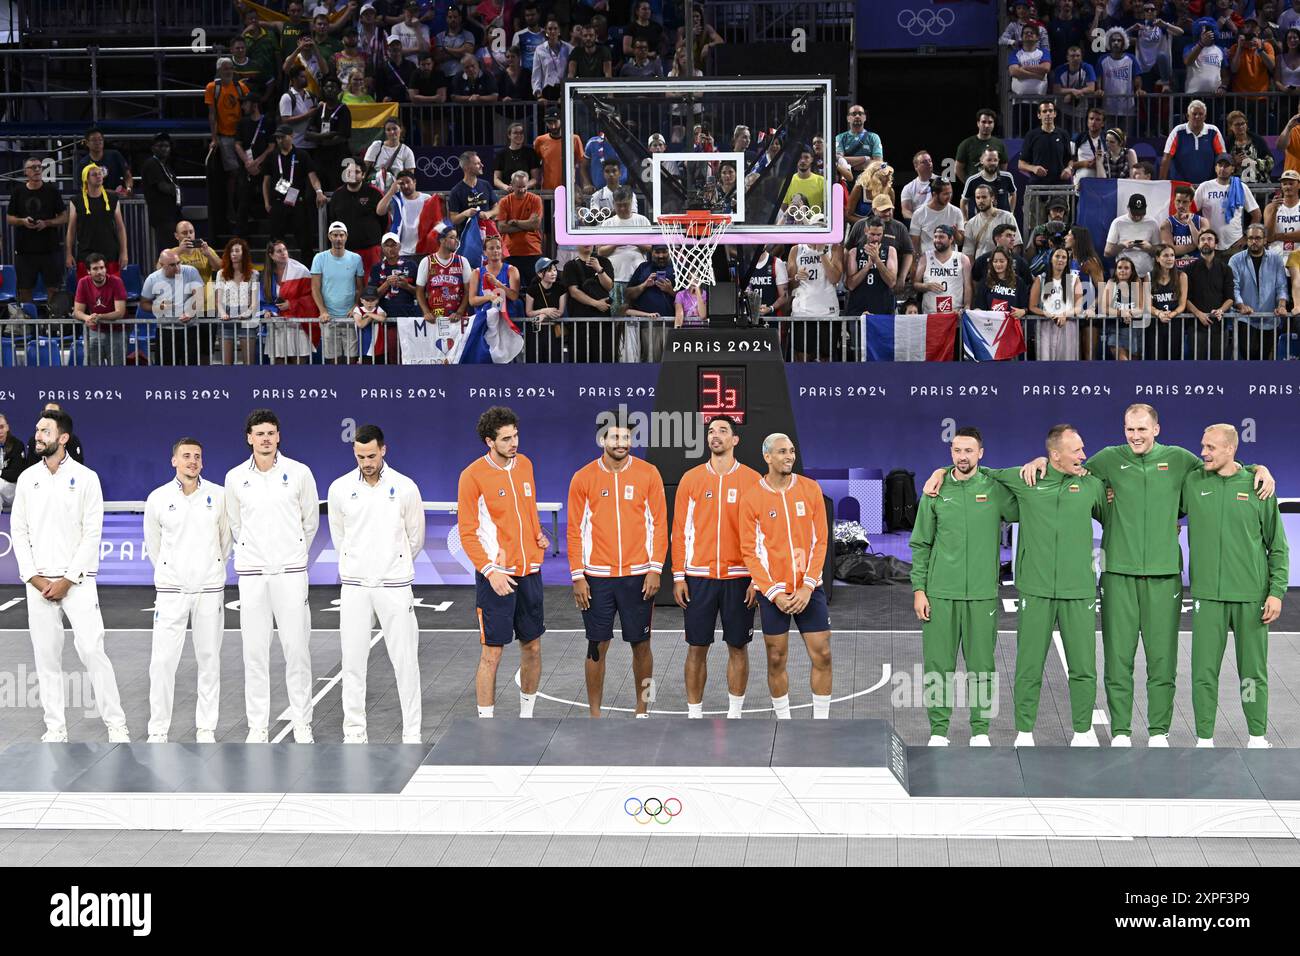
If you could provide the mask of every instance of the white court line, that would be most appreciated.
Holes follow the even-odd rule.
[[[340,663],[338,673],[328,678],[317,678],[325,681],[325,686],[311,699],[312,708],[341,681],[342,671],[342,664]],[[288,721],[287,726],[272,739],[272,743],[278,743],[283,741],[293,729],[290,710],[286,708],[275,722]],[[376,632],[368,647],[372,648],[384,637],[381,630]]]
[[[838,629],[833,628],[831,634],[897,635],[921,635],[922,631],[918,629]],[[478,634],[477,628],[419,628],[420,633],[447,633],[456,634],[469,633]],[[107,627],[105,632],[111,634],[152,633],[152,628],[121,628]],[[585,633],[584,629],[578,628],[565,629],[551,628],[546,631],[547,634],[578,634]],[[0,628],[0,635],[13,634],[29,634],[28,628]],[[1270,636],[1300,636],[1300,631],[1282,631],[1270,629]],[[655,628],[655,634],[684,634],[684,629]],[[313,628],[313,634],[338,634],[338,629]],[[1017,634],[1016,628],[998,629],[997,634]],[[239,627],[231,627],[224,629],[230,633],[239,634]],[[1180,636],[1193,634],[1190,628],[1178,631]],[[1095,633],[1100,636],[1103,632],[1098,628]]]
[[[871,693],[888,683],[892,672],[892,666],[887,663],[882,666],[882,677],[877,683],[870,687],[839,698],[832,699],[830,704],[847,701]],[[552,696],[538,690],[536,696],[549,701],[580,707],[587,706],[586,702],[573,701]],[[652,714],[682,716],[687,715],[689,711],[651,710],[647,712]],[[634,712],[634,708],[601,705],[603,710],[626,712]],[[763,713],[772,712],[774,707],[744,709],[741,713]],[[727,710],[703,711],[703,716],[726,715]],[[791,705],[789,710],[810,708],[814,705],[810,703]],[[521,674],[517,668],[514,677],[514,682],[521,687]]]

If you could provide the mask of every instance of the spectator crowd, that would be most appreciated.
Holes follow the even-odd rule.
[[[275,22],[251,4],[204,92],[210,149],[207,223],[185,221],[169,135],[160,132],[138,174],[97,128],[87,131],[71,198],[46,179],[46,156],[28,156],[7,208],[14,248],[4,251],[11,313],[80,324],[80,359],[89,364],[399,361],[402,353],[390,317],[471,327],[497,321],[527,333],[519,361],[637,361],[659,357],[651,325],[707,322],[708,286],[677,289],[668,248],[656,241],[557,248],[546,227],[549,192],[562,183],[566,148],[580,176],[572,197],[610,227],[651,225],[616,151],[605,140],[564,130],[559,103],[564,80],[684,75],[687,39],[673,0],[481,3],[381,0],[313,7],[291,0]],[[1300,69],[1300,1],[1242,0],[1013,0],[1002,45],[1014,117],[981,108],[961,142],[912,154],[908,175],[891,162],[863,104],[850,104],[832,138],[786,143],[685,107],[645,140],[648,151],[738,152],[744,168],[720,163],[711,205],[724,213],[784,151],[798,160],[779,204],[786,221],[815,222],[843,186],[847,230],[840,243],[721,249],[714,267],[741,280],[740,300],[755,321],[901,313],[1002,312],[1025,326],[1030,355],[1045,359],[1293,356],[1292,321],[1300,308],[1300,113],[1277,125],[1280,162],[1260,131],[1297,110]],[[1171,214],[1149,208],[1138,190],[1102,237],[1074,222],[1070,198],[1051,203],[1043,223],[1026,219],[1025,186],[1074,186],[1087,177],[1173,181]],[[444,192],[421,193],[412,143],[459,148],[460,181]],[[353,108],[371,102],[402,106],[365,150],[353,150]],[[512,104],[538,109],[543,129],[489,110],[486,123],[429,104]],[[696,5],[692,52],[699,76],[725,37]],[[131,248],[120,203],[142,195],[150,224],[145,248]],[[1169,127],[1157,154],[1144,159],[1138,133],[1160,119]],[[1194,95],[1178,118],[1153,93]],[[996,134],[1006,119],[1025,134],[1010,145]],[[821,345],[791,357],[829,358]]]

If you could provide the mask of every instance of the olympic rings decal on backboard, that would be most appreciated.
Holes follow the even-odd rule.
[[[917,38],[927,33],[934,36],[938,36],[955,23],[956,15],[951,9],[942,8],[936,11],[928,9],[914,10],[904,9],[899,11],[897,18],[898,26]]]
[[[638,824],[647,825],[652,821],[661,825],[666,825],[682,812],[683,806],[679,798],[671,796],[665,799],[650,797],[643,800],[636,797],[630,797],[625,800],[623,805],[625,813],[633,818]]]

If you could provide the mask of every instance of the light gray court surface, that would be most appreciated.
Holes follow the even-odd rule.
[[[602,864],[612,858],[635,865],[934,863],[997,865],[1164,864],[1296,865],[1300,856],[1295,840],[984,840],[733,837],[647,838],[495,836],[258,835],[0,830],[0,864],[187,863],[422,864]],[[929,734],[924,710],[900,691],[899,673],[911,678],[920,661],[920,639],[906,588],[838,588],[832,606],[835,670],[833,718],[888,720],[907,744],[922,745]],[[438,742],[454,719],[475,717],[473,679],[479,652],[478,631],[466,628],[473,615],[472,592],[461,588],[418,588],[425,744]],[[147,702],[151,589],[105,589],[108,644],[133,737],[144,740]],[[586,644],[567,588],[547,588],[548,631],[537,718],[586,717],[582,666]],[[1291,600],[1270,643],[1270,739],[1281,748],[1300,743],[1300,712],[1293,675],[1300,674],[1299,610]],[[321,743],[341,740],[337,635],[330,628],[332,588],[312,589],[316,737]],[[654,642],[657,682],[656,711],[685,711],[682,670],[685,652],[678,609],[656,609]],[[244,736],[242,669],[236,613],[229,612],[223,651],[222,711],[216,739],[238,743]],[[376,644],[370,660],[369,733],[373,743],[401,741],[400,710],[386,654]],[[1050,653],[1036,735],[1041,746],[1068,742],[1069,705],[1061,661]],[[0,611],[0,675],[10,682],[33,672],[21,604]],[[1006,689],[991,730],[994,746],[1007,746],[1013,737],[1009,681],[1015,661],[1014,616],[1003,611],[997,663]],[[1225,656],[1217,742],[1222,747],[1244,747],[1246,732],[1235,692],[1236,668],[1231,652]],[[9,697],[0,708],[0,747],[37,741],[43,729],[40,710]],[[1189,684],[1190,640],[1185,628],[1180,643],[1179,683],[1171,743],[1176,749],[1193,743]],[[173,741],[193,741],[194,661],[188,645],[178,673]],[[614,707],[631,707],[632,683],[629,652],[614,641],[605,700]],[[753,643],[746,719],[771,720],[761,639]],[[725,711],[725,653],[719,641],[711,655],[705,709]],[[807,660],[795,637],[790,653],[791,702],[808,704]],[[504,718],[517,714],[517,691],[511,680],[518,653],[507,649],[497,708]],[[68,725],[72,741],[105,741],[102,723],[70,707]],[[1142,655],[1138,657],[1135,700],[1135,750],[1145,747]],[[947,775],[925,770],[926,754],[912,751],[914,784],[941,788]],[[960,761],[968,733],[965,710],[954,714],[949,761]],[[284,712],[283,666],[273,651],[272,714]],[[64,667],[76,672],[78,664],[69,639]],[[0,608],[9,603],[17,589],[0,589]],[[1104,745],[1110,736],[1104,723],[1096,728]],[[806,707],[794,710],[796,720],[812,716]],[[282,721],[273,724],[272,737],[289,727]],[[611,710],[611,719],[627,719],[628,713]],[[1105,714],[1101,686],[1096,707]]]

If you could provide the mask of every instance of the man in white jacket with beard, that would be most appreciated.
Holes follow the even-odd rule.
[[[112,665],[104,649],[104,628],[95,581],[98,568],[103,519],[103,494],[97,474],[74,460],[66,451],[73,420],[61,410],[46,410],[37,423],[33,446],[40,460],[23,471],[16,484],[10,530],[20,578],[26,583],[29,625],[46,728],[42,743],[67,743],[63,663],[64,614],[73,628],[74,646],[89,676],[95,701],[107,727],[110,743],[130,742]]]
[[[152,492],[146,500],[143,528],[147,551],[153,563],[156,593],[150,668],[150,714],[148,743],[167,743],[173,712],[175,678],[188,624],[192,627],[197,671],[196,740],[200,743],[214,743],[220,696],[220,652],[224,629],[224,591],[231,540],[222,486],[202,480],[202,446],[197,439],[185,437],[173,444],[171,461],[176,477]]]
[[[234,545],[235,569],[238,576],[249,743],[267,743],[270,714],[269,660],[272,626],[278,629],[285,662],[287,692],[295,742],[314,743],[311,726],[313,688],[309,640],[311,632],[307,568],[309,549],[319,527],[319,502],[315,478],[306,466],[279,453],[280,434],[278,417],[267,408],[253,411],[246,420],[246,437],[253,455],[227,473],[224,486],[227,518]]]
[[[414,558],[424,546],[425,518],[420,492],[414,482],[385,463],[386,445],[381,428],[365,424],[355,431],[353,448],[358,467],[332,482],[327,495],[330,535],[338,560],[341,585],[340,622],[344,743],[367,743],[366,680],[372,620],[377,618],[395,675],[403,721],[402,743],[421,743],[421,688],[418,663],[418,628],[414,612]]]

